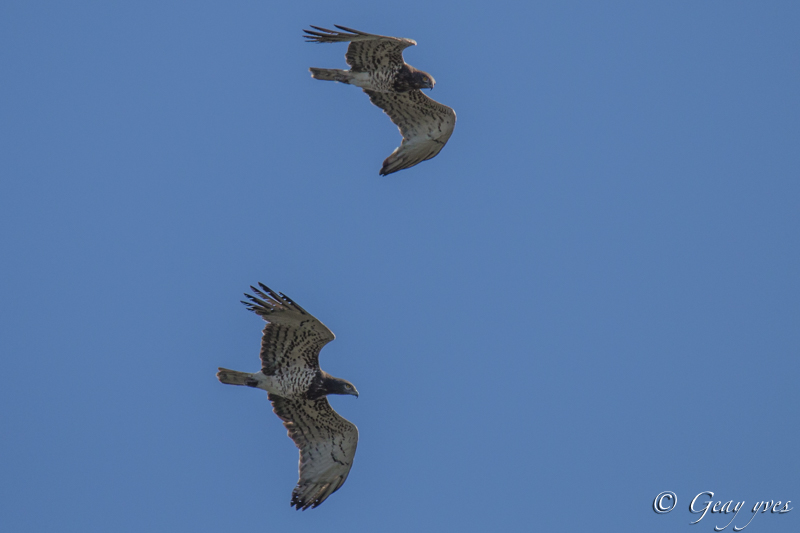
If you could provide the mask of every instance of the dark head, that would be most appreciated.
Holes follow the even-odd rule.
[[[415,70],[413,73],[413,78],[417,89],[433,89],[435,82],[434,78],[429,74],[423,71]]]
[[[325,393],[328,394],[353,395],[357,397],[360,395],[354,385],[348,381],[340,378],[337,378],[327,375],[324,380],[324,385]]]

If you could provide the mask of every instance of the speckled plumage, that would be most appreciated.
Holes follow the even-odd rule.
[[[351,70],[309,68],[315,79],[340,82],[358,86],[368,94],[372,103],[384,110],[394,123],[398,126],[403,137],[401,144],[384,162],[379,174],[386,175],[413,166],[438,154],[447,142],[454,129],[456,118],[454,110],[431,99],[423,94],[420,89],[427,88],[432,89],[435,83],[432,76],[405,63],[401,52],[409,46],[416,45],[415,40],[370,34],[337,25],[338,31],[312,26],[317,31],[305,30],[309,42],[325,43],[350,42],[345,58]]]
[[[325,395],[314,400],[295,400],[269,394],[268,398],[272,401],[274,411],[283,421],[289,436],[300,450],[299,473],[299,481],[292,494],[291,505],[299,509],[314,508],[342,486],[349,475],[357,445],[358,433],[357,427],[336,413],[330,405]]]
[[[381,108],[398,127],[403,137],[402,143],[383,163],[380,174],[385,175],[407,168],[434,157],[440,152],[452,134],[456,120],[455,111],[431,99],[418,90],[404,93],[382,93],[365,90],[373,104]]]
[[[261,353],[262,370],[256,373],[249,373],[220,368],[217,377],[224,384],[243,385],[266,390],[276,415],[280,417],[288,431],[289,436],[300,450],[299,481],[292,494],[291,505],[299,509],[313,508],[320,504],[343,484],[349,474],[357,447],[358,433],[357,427],[336,413],[327,400],[327,394],[350,394],[358,396],[357,389],[348,381],[333,377],[320,369],[318,359],[323,346],[335,338],[333,333],[319,321],[285,295],[274,292],[260,283],[259,288],[251,287],[256,295],[245,294],[249,301],[241,302],[267,322],[262,334]]]

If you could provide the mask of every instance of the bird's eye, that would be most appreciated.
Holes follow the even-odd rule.
[[[346,383],[345,388],[348,390],[352,389],[351,388],[351,386],[347,384]]]

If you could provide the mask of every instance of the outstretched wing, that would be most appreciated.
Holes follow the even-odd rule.
[[[293,400],[269,393],[268,399],[272,402],[275,414],[282,419],[290,437],[300,451],[299,468],[299,481],[292,494],[291,505],[298,509],[315,508],[343,485],[349,474],[357,447],[358,433],[356,426],[336,413],[324,396],[316,400]]]
[[[258,288],[250,286],[257,296],[244,294],[251,301],[241,301],[249,309],[263,318],[267,323],[263,330],[261,353],[262,372],[267,375],[274,375],[277,368],[288,366],[301,366],[311,368],[319,368],[318,357],[323,346],[335,338],[334,334],[321,322],[282,293],[276,293],[260,282]]]
[[[334,26],[342,31],[336,31],[318,27],[312,25],[311,27],[319,31],[303,30],[307,35],[303,36],[310,42],[326,43],[345,42],[350,42],[346,55],[346,62],[355,71],[374,71],[382,67],[401,67],[404,63],[402,51],[406,48],[417,44],[415,40],[370,34],[337,25]]]
[[[368,94],[372,103],[382,109],[398,127],[403,137],[402,143],[383,163],[380,174],[385,175],[413,166],[425,160],[431,159],[439,153],[450,137],[454,129],[456,118],[454,110],[431,99],[418,90],[414,90],[403,93],[381,93],[364,89],[364,92]]]

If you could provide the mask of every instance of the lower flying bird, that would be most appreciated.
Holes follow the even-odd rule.
[[[290,505],[303,510],[318,506],[343,485],[349,474],[357,447],[358,433],[356,426],[336,413],[327,400],[327,394],[359,395],[350,381],[333,377],[320,368],[318,359],[321,348],[335,338],[334,334],[322,323],[285,295],[274,292],[259,282],[260,289],[250,286],[256,296],[245,294],[249,301],[243,303],[267,322],[263,332],[260,355],[262,367],[256,374],[220,368],[217,377],[221,383],[259,388],[267,391],[275,413],[283,422],[288,434],[300,451],[298,484],[293,491]]]
[[[423,94],[420,89],[432,89],[436,83],[432,76],[405,63],[402,56],[402,50],[416,44],[415,40],[370,34],[337,25],[338,31],[312,26],[316,31],[304,30],[309,42],[325,43],[350,42],[345,58],[350,70],[310,68],[312,77],[319,80],[336,81],[361,87],[374,105],[380,107],[398,127],[403,137],[402,143],[383,163],[380,174],[385,175],[407,168],[434,157],[440,152],[452,134],[457,119],[453,109],[437,102]]]

